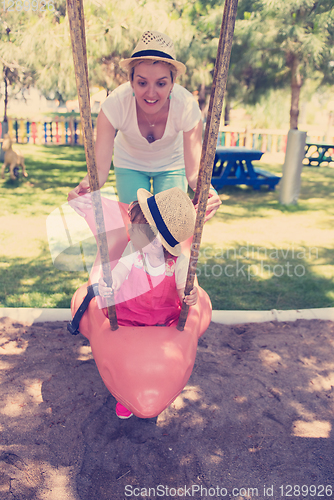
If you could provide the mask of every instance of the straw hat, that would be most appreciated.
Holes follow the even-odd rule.
[[[175,59],[175,52],[174,45],[170,37],[162,33],[155,31],[146,31],[141,38],[134,50],[130,58],[121,61],[119,65],[127,70],[130,63],[135,60],[143,60],[148,59],[166,62],[172,64],[177,70],[178,75],[185,73],[186,69],[185,65]]]
[[[192,202],[186,193],[176,186],[153,196],[146,189],[140,188],[137,192],[137,198],[143,213],[149,224],[157,229],[160,235],[162,245],[173,255],[178,256],[181,252],[181,247],[180,243],[186,240],[193,235],[195,226],[196,213]]]

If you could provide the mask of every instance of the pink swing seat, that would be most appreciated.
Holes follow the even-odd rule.
[[[210,324],[212,309],[210,298],[204,290],[198,286],[198,303],[190,308],[184,331],[177,331],[176,323],[168,327],[154,326],[120,326],[115,332],[110,329],[109,319],[104,314],[95,296],[91,301],[80,322],[80,332],[89,340],[94,358],[99,372],[106,386],[111,393],[120,403],[137,416],[141,418],[149,418],[156,417],[172,403],[182,391],[189,380],[195,361],[198,342],[198,338],[204,333]],[[74,294],[71,303],[71,310],[73,316],[81,304],[86,294],[88,283],[79,288]],[[126,222],[126,208],[119,204],[124,222]],[[122,246],[118,240],[118,254],[127,242],[127,236]],[[183,245],[185,251],[190,245],[189,241]]]

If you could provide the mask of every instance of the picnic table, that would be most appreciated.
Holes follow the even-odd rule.
[[[226,185],[246,185],[251,186],[255,189],[259,189],[263,185],[267,185],[269,189],[274,189],[281,178],[270,172],[254,166],[252,161],[261,159],[263,152],[258,150],[250,149],[243,147],[229,147],[217,146],[216,151],[213,169],[212,184],[216,189],[220,189]]]
[[[321,163],[334,163],[334,145],[332,144],[321,143],[311,142],[306,142],[305,149],[305,156],[303,160],[303,166],[314,166],[319,167]]]

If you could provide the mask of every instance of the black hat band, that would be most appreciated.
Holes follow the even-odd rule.
[[[131,58],[144,57],[150,57],[148,56],[156,57],[160,57],[170,59],[173,61],[175,61],[175,59],[173,57],[166,53],[161,51],[156,50],[152,50],[148,49],[149,50],[145,50],[139,51],[131,55]]]

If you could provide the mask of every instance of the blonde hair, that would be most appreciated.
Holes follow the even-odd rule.
[[[149,242],[151,242],[155,239],[156,235],[152,229],[144,214],[143,213],[138,201],[137,200],[132,202],[129,206],[128,213],[131,224],[139,224],[141,232],[145,234]],[[163,246],[165,260],[168,258],[173,258],[173,255]]]
[[[134,68],[143,62],[148,63],[153,65],[154,64],[158,63],[162,64],[166,66],[170,69],[171,79],[171,80],[173,84],[175,80],[177,75],[177,68],[172,64],[171,63],[159,60],[151,59],[142,59],[138,60],[131,61],[128,66],[128,77],[130,81],[133,81],[134,75]]]

